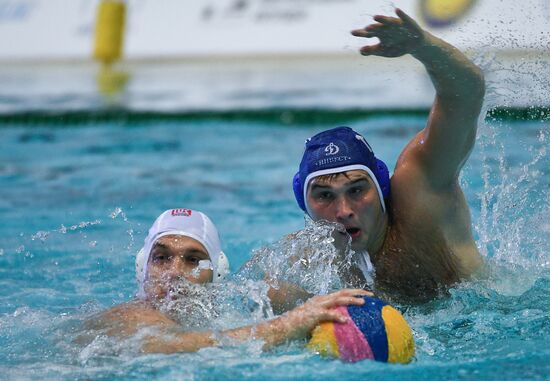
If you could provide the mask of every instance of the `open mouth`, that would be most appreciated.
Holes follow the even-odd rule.
[[[352,238],[356,238],[360,234],[360,230],[361,229],[352,227],[353,228],[347,228],[346,231]]]

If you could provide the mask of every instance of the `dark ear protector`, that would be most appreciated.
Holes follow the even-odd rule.
[[[303,195],[303,191],[302,184],[300,179],[299,172],[294,175],[293,182],[293,189],[296,200],[299,206],[303,211],[307,213],[305,205],[305,201]]]
[[[387,199],[390,195],[390,180],[388,168],[384,162],[378,159],[376,159],[377,170],[375,175],[377,179],[381,189],[384,199]]]

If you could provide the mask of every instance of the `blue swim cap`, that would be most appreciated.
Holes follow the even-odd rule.
[[[324,175],[354,170],[363,170],[368,173],[375,184],[379,195],[383,210],[386,210],[384,199],[390,195],[390,181],[388,169],[384,162],[376,158],[370,146],[364,137],[349,127],[337,127],[322,132],[306,140],[305,149],[298,172],[293,178],[293,189],[298,204],[302,210],[309,214],[305,201],[309,183],[313,178]]]

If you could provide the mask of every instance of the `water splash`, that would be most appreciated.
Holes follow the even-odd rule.
[[[110,218],[115,219],[119,217],[120,215],[126,223],[128,220],[124,212],[121,207],[117,207],[109,214]]]
[[[510,127],[498,123],[492,124],[488,123],[483,125],[478,144],[481,151],[481,175],[483,182],[483,189],[479,195],[481,204],[480,215],[476,228],[479,235],[478,245],[483,254],[487,257],[526,267],[542,263],[547,261],[549,252],[548,242],[544,238],[545,221],[550,217],[550,196],[545,185],[546,175],[543,169],[547,154],[545,146],[548,142],[546,136],[542,130],[538,132],[540,147],[523,147],[532,155],[527,163],[512,163],[514,156],[512,150],[503,143],[503,136]],[[521,142],[518,142],[514,149],[521,149]]]
[[[128,234],[129,238],[128,246],[127,244],[125,247],[128,251],[130,251],[134,248],[135,240],[134,233],[135,235],[134,229],[129,229],[125,232]]]
[[[68,227],[64,226],[64,224],[63,223],[57,231],[58,232],[62,234],[65,234],[70,231],[75,231],[84,229],[90,226],[98,225],[102,223],[101,220],[97,219],[93,221],[83,221],[77,224],[72,225]]]
[[[470,172],[467,177],[480,181],[478,193],[479,215],[474,220],[474,230],[478,237],[476,242],[487,263],[485,277],[469,287],[473,289],[480,287],[499,296],[519,296],[531,289],[542,278],[548,278],[547,265],[550,261],[550,242],[546,239],[550,214],[550,195],[548,191],[548,158],[547,154],[548,138],[548,118],[519,124],[509,123],[487,117],[487,112],[496,107],[505,107],[528,102],[529,107],[547,104],[550,94],[548,90],[549,80],[540,74],[548,71],[549,60],[513,56],[506,60],[499,59],[494,53],[485,53],[476,58],[476,62],[486,74],[487,92],[479,124],[475,155],[470,160],[465,172]],[[510,145],[511,135],[519,137]]]
[[[269,287],[264,281],[245,280],[220,284],[194,284],[183,278],[175,280],[170,280],[166,297],[154,302],[154,306],[160,311],[180,323],[184,330],[222,330],[259,322],[274,316],[269,299],[267,295]]]
[[[184,278],[170,280],[170,289],[165,297],[152,303],[158,310],[179,323],[178,332],[189,331],[210,331],[213,337],[223,347],[233,347],[231,351],[223,353],[234,355],[235,348],[258,357],[262,352],[263,342],[252,338],[244,342],[229,338],[221,333],[224,330],[256,324],[274,316],[272,311],[267,293],[269,287],[265,282],[248,280],[241,282],[230,282],[222,284],[192,284]],[[170,334],[150,326],[144,326],[137,330],[135,334],[125,337],[113,336],[113,332],[108,331],[113,327],[94,324],[98,317],[97,306],[72,317],[80,321],[80,329],[64,334],[59,346],[66,352],[72,352],[80,365],[93,366],[109,366],[110,362],[120,358],[134,361],[137,354],[141,354],[142,345],[147,336],[165,336]],[[228,351],[223,348],[210,348],[199,351],[215,352]],[[82,320],[91,323],[83,330]]]
[[[204,285],[191,283],[184,278],[174,281],[170,281],[170,287],[166,297],[154,303],[155,306],[159,311],[180,323],[183,328],[187,330],[201,330],[209,327],[211,322],[220,315],[217,304],[215,303],[214,296]]]
[[[313,294],[325,294],[348,286],[351,281],[342,275],[349,274],[352,266],[354,253],[351,249],[349,236],[342,234],[342,229],[340,225],[324,221],[314,221],[307,219],[305,228],[282,239],[272,245],[264,247],[254,251],[253,257],[239,272],[239,276],[257,279],[267,279],[273,288],[278,288],[281,281],[294,284]]]
[[[31,236],[31,240],[39,240],[43,242],[45,242],[50,234],[50,232],[46,231],[39,231],[37,232]]]

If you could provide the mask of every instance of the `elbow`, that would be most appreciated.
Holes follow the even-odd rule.
[[[454,88],[449,88],[447,93],[440,94],[440,99],[444,99],[451,104],[453,109],[463,111],[464,107],[471,109],[475,109],[480,110],[483,103],[486,89],[484,76],[482,70],[476,66],[472,64],[472,67],[470,68],[460,76],[461,80],[459,86]]]
[[[485,78],[482,70],[476,65],[472,65],[471,71],[468,76],[468,81],[469,87],[468,95],[472,100],[476,100],[482,104],[486,89]]]
[[[484,99],[486,89],[484,75],[481,69],[472,63],[464,67],[460,71],[455,73],[452,77],[451,81],[444,83],[443,82],[436,84],[437,97],[441,101],[448,102],[455,110],[463,109],[459,105],[470,107],[481,107]]]

